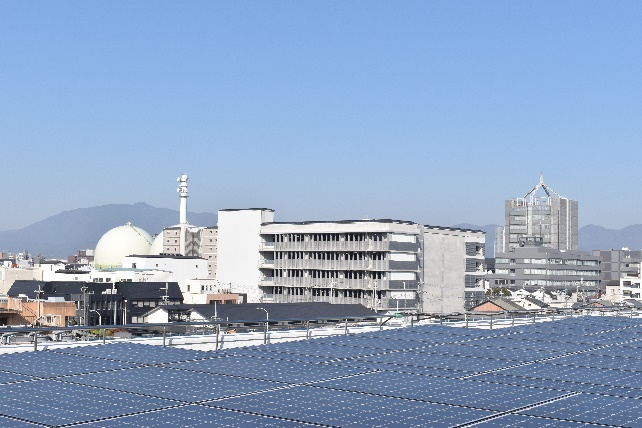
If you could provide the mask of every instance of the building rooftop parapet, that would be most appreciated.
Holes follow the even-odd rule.
[[[262,226],[275,225],[301,225],[324,224],[355,224],[372,223],[395,224],[416,225],[416,223],[409,221],[402,220],[384,219],[363,219],[359,220],[344,220],[334,221],[330,220],[326,221],[324,220],[312,221],[290,222],[272,222],[262,223]]]

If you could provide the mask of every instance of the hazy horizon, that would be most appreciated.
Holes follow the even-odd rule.
[[[637,169],[622,161],[637,151],[642,133],[642,3],[585,1],[497,2],[424,1],[230,2],[195,1],[187,3],[156,1],[94,3],[75,0],[54,3],[0,2],[0,53],[4,61],[0,71],[0,121],[5,189],[0,217],[0,230],[19,229],[67,210],[117,203],[131,204],[142,200],[155,207],[177,209],[176,177],[185,172],[190,176],[189,210],[214,213],[224,208],[271,207],[280,221],[380,218],[406,219],[426,224],[501,224],[505,199],[523,196],[544,176],[545,183],[564,196],[579,202],[579,225],[595,224],[614,229],[641,223],[642,200],[628,197],[638,180]]]

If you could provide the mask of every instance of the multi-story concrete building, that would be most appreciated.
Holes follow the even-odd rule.
[[[201,249],[200,253],[201,257],[207,260],[208,272],[208,279],[216,279],[217,263],[218,227],[207,227],[202,230]]]
[[[496,254],[494,273],[486,275],[491,287],[503,287],[513,290],[524,289],[532,292],[540,289],[573,292],[580,292],[593,295],[600,289],[601,271],[601,257],[593,255],[588,252],[572,251],[567,251],[543,247],[535,238],[526,241],[525,246],[515,248],[508,252]]]
[[[390,220],[360,220],[292,222],[274,222],[274,211],[267,209],[219,210],[218,239],[218,282],[233,292],[247,296],[247,302],[269,302],[284,303],[301,302],[358,303],[378,310],[442,312],[461,312],[464,308],[464,299],[468,291],[481,291],[484,273],[484,233],[480,231],[423,226],[408,221]]]
[[[363,220],[359,221],[283,223],[264,224],[261,229],[261,256],[260,263],[262,278],[261,284],[265,297],[278,302],[328,301],[332,303],[357,303],[378,309],[417,310],[419,283],[421,279],[421,262],[419,254],[422,236],[417,223],[389,220]]]
[[[209,261],[207,279],[216,279],[217,259],[217,227],[202,227],[178,225],[163,229],[163,249],[161,254],[176,255],[181,255],[189,257],[201,257]]]
[[[602,283],[603,287],[611,282],[616,282],[619,284],[621,278],[625,276],[632,276],[639,275],[642,258],[642,251],[633,251],[626,248],[619,250],[596,250],[592,251],[593,255],[598,256],[602,258]]]
[[[235,293],[247,296],[247,302],[260,302],[263,294],[258,284],[264,279],[259,269],[260,251],[263,241],[261,232],[262,224],[272,222],[274,218],[274,210],[265,208],[251,208],[249,209],[234,209],[218,210],[217,280],[222,287],[230,289]]]
[[[423,226],[423,271],[425,285],[421,294],[421,302],[422,312],[437,313],[447,313],[461,311],[463,301],[464,308],[469,308],[482,301],[484,297],[484,281],[486,272],[484,255],[485,251],[485,232],[475,230],[428,226]],[[465,286],[461,287],[462,277]]]
[[[642,280],[638,273],[624,274],[619,280],[609,281],[605,287],[604,299],[610,301],[615,304],[621,304],[626,302],[627,300],[634,299],[638,300],[642,298]]]
[[[530,191],[524,197],[506,200],[505,205],[505,225],[503,231],[503,240],[499,240],[495,248],[495,253],[505,252],[524,244],[524,238],[539,238],[544,247],[563,250],[578,250],[578,202],[561,196],[543,182],[543,177],[540,177],[539,183]],[[545,196],[537,197],[536,193],[541,189],[545,192]],[[503,248],[499,247],[503,244]]]

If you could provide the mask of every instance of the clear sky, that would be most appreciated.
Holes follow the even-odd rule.
[[[563,196],[580,201],[580,225],[595,224],[615,228],[642,222],[640,148],[642,141],[642,1],[226,1],[153,1],[2,1],[0,5],[0,170],[3,177],[0,230],[20,228],[66,210],[115,203],[146,202],[153,206],[179,209],[175,178],[185,171],[190,177],[189,211],[212,212],[225,208],[274,207],[278,221],[392,218],[437,225],[502,223],[504,199],[522,196],[537,183],[542,172],[546,183]]]

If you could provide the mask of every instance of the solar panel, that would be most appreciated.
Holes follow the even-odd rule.
[[[45,378],[51,378],[60,376],[111,370],[134,366],[134,364],[124,362],[85,358],[81,356],[59,354],[47,351],[33,352],[3,355],[0,358],[0,366],[3,371],[12,373]]]
[[[401,426],[451,426],[464,423],[492,415],[497,413],[491,411],[429,403],[410,400],[303,386],[298,386],[280,391],[266,392],[238,398],[219,400],[206,404],[215,407],[262,414],[308,422],[314,422],[334,426],[378,427]]]
[[[479,330],[434,326],[423,326],[211,352],[135,344],[125,342],[0,356],[0,426],[16,426],[80,424],[103,427],[120,426],[300,426],[313,423],[331,426],[455,426],[465,424],[484,427],[575,426],[592,423],[614,426],[642,426],[642,338],[642,321],[611,317],[584,317],[499,330]]]
[[[642,426],[642,413],[640,409],[640,399],[604,396],[598,396],[587,394],[579,394],[574,396],[519,412],[519,414],[550,417],[589,423],[597,423],[615,426],[624,426],[633,427]]]
[[[473,426],[477,428],[544,428],[548,427],[553,428],[575,428],[586,427],[585,423],[552,419],[519,415],[508,414],[503,416],[486,421],[479,422]]]
[[[30,376],[0,371],[0,384],[5,384],[23,381],[36,379],[34,377]]]
[[[331,379],[341,376],[367,372],[371,370],[339,366],[331,366],[319,364],[271,359],[254,359],[251,364],[247,364],[247,359],[242,357],[229,358],[178,363],[170,365],[170,367],[208,373],[229,375],[287,383],[301,383]]]
[[[150,428],[185,427],[196,428],[227,427],[254,427],[259,428],[282,427],[288,428],[312,426],[309,424],[264,416],[219,409],[207,406],[190,405],[182,407],[138,414],[129,416],[90,423],[82,426],[100,428],[123,427],[145,427]]]
[[[162,367],[141,367],[133,369],[115,372],[91,374],[73,377],[70,381],[80,384],[157,397],[176,400],[182,402],[195,402],[278,388],[283,385],[265,380],[251,379],[198,372],[194,372]]]
[[[39,426],[43,425],[37,425],[33,423],[7,417],[0,416],[0,425],[4,428],[33,428]]]
[[[13,417],[44,424],[57,425],[75,422],[91,421],[96,419],[149,410],[164,408],[176,405],[176,402],[148,396],[143,396],[50,380],[37,381],[6,385],[0,385],[0,393],[3,398],[0,402],[0,415]]]
[[[567,393],[557,391],[499,384],[474,382],[463,380],[443,377],[423,376],[385,372],[378,372],[317,383],[313,386],[320,387],[333,388],[350,391],[404,398],[456,405],[465,405],[469,407],[490,410],[505,411],[522,407],[534,403],[561,397]]]
[[[156,364],[207,358],[213,358],[215,354],[208,352],[197,351],[185,349],[138,344],[132,343],[111,343],[101,346],[88,346],[58,349],[52,352],[82,356],[86,356],[112,360],[143,364]]]

